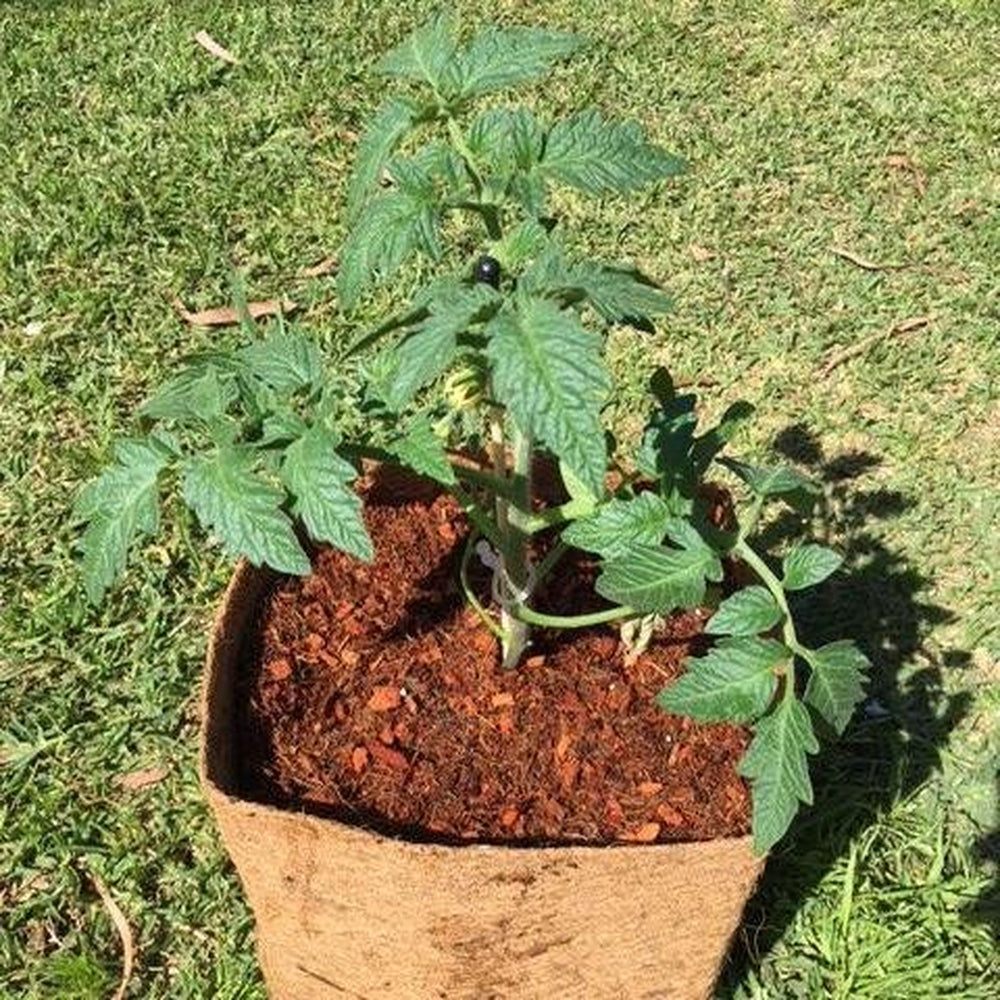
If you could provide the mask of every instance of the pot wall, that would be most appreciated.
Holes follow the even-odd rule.
[[[234,757],[235,678],[247,665],[254,624],[270,575],[241,563],[227,591],[212,634],[206,673],[201,778],[223,839],[237,869],[256,917],[258,952],[272,1000],[701,1000],[708,997],[747,899],[763,867],[748,838],[676,845],[532,848],[417,844],[387,838],[331,820],[282,810],[240,799]]]

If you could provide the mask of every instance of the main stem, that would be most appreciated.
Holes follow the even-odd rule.
[[[794,655],[803,655],[803,647],[798,639],[785,592],[781,582],[763,559],[749,544],[744,537],[740,537],[733,549],[733,554],[744,560],[756,574],[772,595],[783,614],[782,633],[784,643]],[[784,698],[794,697],[795,685],[795,661],[793,656],[788,665],[784,691]]]
[[[515,616],[510,608],[525,601],[531,589],[532,569],[528,552],[530,529],[532,442],[530,435],[521,431],[515,425],[512,437],[513,462],[512,477],[512,502],[498,497],[498,516],[504,541],[501,557],[502,575],[500,592],[503,597],[502,626],[504,632],[503,651],[503,668],[516,668],[530,641],[530,629],[528,623]]]

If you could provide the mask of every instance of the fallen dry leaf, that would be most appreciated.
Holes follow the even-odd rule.
[[[304,268],[297,272],[297,277],[308,278],[312,278],[324,276],[335,272],[338,267],[338,262],[336,258],[332,257],[326,257],[321,261],[314,265]]]
[[[141,769],[117,776],[114,780],[116,785],[128,791],[135,791],[158,783],[166,777],[168,772],[165,768],[155,767],[153,768]]]
[[[211,327],[237,324],[240,320],[240,313],[234,307],[219,307],[197,312],[190,312],[181,300],[176,297],[172,301],[173,306],[181,318],[190,325]],[[271,299],[248,303],[247,310],[253,319],[280,314],[288,314],[299,308],[297,303],[288,299]]]
[[[704,263],[715,258],[715,253],[707,248],[696,244],[689,245],[689,251],[693,259],[698,263]]]
[[[238,64],[238,59],[230,52],[213,39],[206,31],[202,30],[195,34],[193,40],[210,54],[224,62],[230,65],[234,65]]]
[[[515,702],[514,696],[510,693],[506,692],[500,692],[495,694],[491,698],[491,706],[497,708],[513,706]]]

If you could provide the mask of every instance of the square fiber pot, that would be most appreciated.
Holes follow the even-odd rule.
[[[272,575],[241,563],[227,590],[211,634],[205,679],[201,780],[217,823],[255,914],[258,952],[271,999],[280,1000],[704,1000],[709,997],[744,906],[763,868],[763,859],[754,856],[749,837],[694,843],[587,847],[447,846],[394,839],[326,818],[281,809],[241,798],[235,754],[237,676],[247,668],[254,629]]]

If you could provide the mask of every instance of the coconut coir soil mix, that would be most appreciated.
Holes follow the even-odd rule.
[[[727,725],[700,725],[665,713],[653,704],[657,692],[680,672],[685,655],[703,648],[704,612],[677,614],[647,652],[630,664],[613,627],[558,632],[539,630],[520,669],[501,669],[498,642],[462,598],[457,570],[468,529],[462,512],[449,497],[403,503],[369,489],[365,517],[377,551],[371,566],[329,549],[317,552],[311,577],[281,580],[267,599],[260,619],[256,659],[245,679],[241,732],[244,785],[250,797],[424,840],[541,843],[696,840],[745,834],[749,827],[749,794],[734,768],[749,741],[745,729]],[[581,613],[605,606],[592,594],[593,566],[566,561],[559,566],[535,605],[556,613]]]

